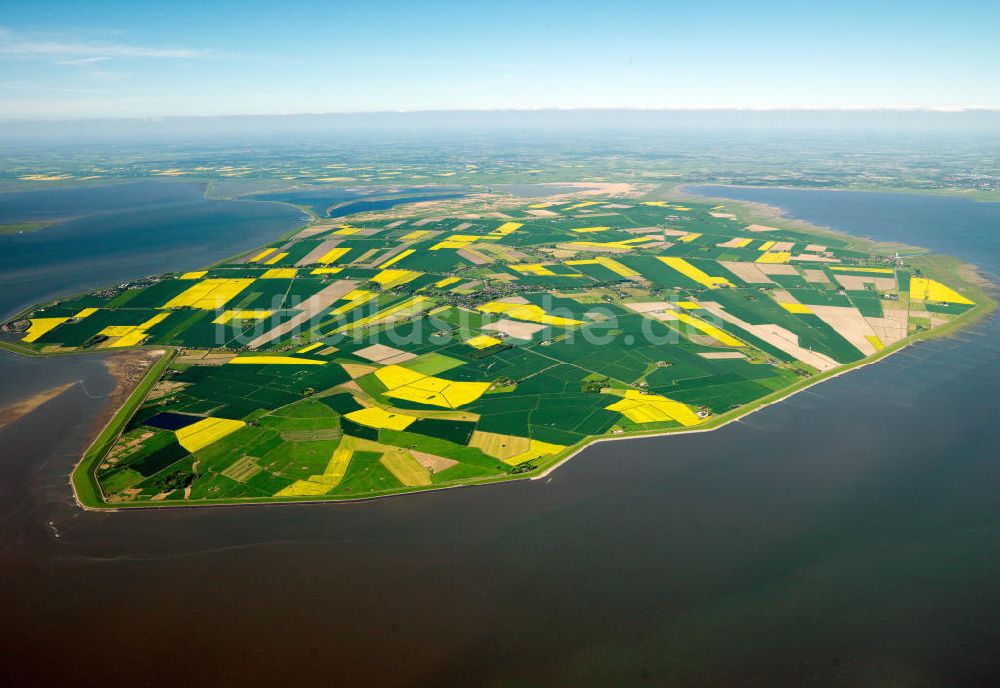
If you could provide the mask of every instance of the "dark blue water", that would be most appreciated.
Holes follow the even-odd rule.
[[[376,189],[346,190],[332,188],[255,194],[246,198],[284,202],[305,207],[319,217],[341,217],[354,213],[388,209],[404,203],[410,203],[434,200],[442,200],[460,197],[465,194],[457,187],[421,187],[408,190],[380,190]],[[366,200],[363,196],[392,193],[394,191],[398,194],[391,197]]]
[[[345,216],[357,213],[389,209],[404,203],[417,203],[429,201],[448,200],[463,197],[465,193],[447,193],[445,194],[435,194],[411,196],[398,198],[351,202],[336,208],[332,208],[326,212],[326,217],[332,218]]]
[[[72,188],[57,188],[32,191],[18,191],[0,194],[0,216],[4,223],[79,217],[117,213],[122,211],[190,202],[199,198],[204,194],[204,184],[179,181],[153,180],[126,184],[111,184],[100,186],[83,186]]]
[[[806,220],[815,224],[832,227],[854,235],[874,237],[882,241],[915,244],[939,253],[954,255],[988,270],[997,271],[997,259],[1000,254],[1000,203],[985,203],[957,197],[875,192],[839,192],[777,188],[734,187],[703,185],[686,187],[692,193],[768,204],[782,208],[786,217]]]
[[[304,213],[287,205],[267,202],[210,200],[204,197],[204,183],[168,181],[145,181],[87,189],[64,189],[0,193],[0,224],[40,219],[75,218],[35,232],[13,235],[0,235],[0,276],[4,283],[0,295],[0,319],[28,306],[58,296],[118,283],[151,274],[198,268],[270,241],[304,223]]]
[[[878,363],[819,385],[715,432],[595,445],[544,480],[409,496],[361,504],[180,510],[97,515],[73,507],[65,482],[87,420],[99,406],[79,388],[0,432],[0,525],[4,534],[0,570],[2,673],[22,683],[92,685],[260,685],[329,682],[352,686],[790,686],[997,686],[1000,677],[1000,460],[1000,324],[995,316],[954,338],[921,343]],[[991,224],[1000,216],[1000,206],[954,205],[948,200],[916,196],[893,207],[890,218],[868,204],[870,235],[919,243],[943,230],[935,203],[946,202],[949,249],[995,271],[1000,261]],[[854,195],[833,193],[815,198],[824,223],[839,227],[836,208],[852,216]],[[883,236],[875,229],[895,222],[902,211],[909,217],[904,236]],[[52,383],[92,372],[52,368]]]

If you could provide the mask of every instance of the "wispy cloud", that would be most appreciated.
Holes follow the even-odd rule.
[[[211,56],[207,51],[176,47],[149,47],[120,42],[111,42],[62,37],[48,37],[18,33],[0,26],[0,54],[25,58],[38,57],[65,57],[82,56],[78,59],[96,61],[115,58],[187,59]]]
[[[59,60],[56,61],[57,64],[71,66],[85,66],[109,60],[112,58],[105,56],[95,56],[93,57],[87,57],[71,59]]]
[[[114,93],[111,91],[95,89],[66,87],[50,86],[24,81],[0,81],[0,92],[7,90],[46,93],[78,94],[95,95],[102,95]]]

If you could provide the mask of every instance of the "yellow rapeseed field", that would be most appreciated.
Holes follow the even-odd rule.
[[[356,308],[377,297],[379,293],[365,290],[352,290],[343,296],[341,300],[345,300],[349,302],[332,310],[330,315],[340,315]]]
[[[533,264],[516,264],[508,265],[508,267],[520,273],[528,275],[549,276],[557,274],[541,263],[535,263]]]
[[[477,349],[484,349],[504,343],[501,339],[487,335],[480,335],[467,339],[465,343]]]
[[[522,223],[512,222],[506,222],[490,232],[487,236],[503,237],[513,233],[523,225]]]
[[[274,252],[277,249],[272,247],[263,250],[259,253],[254,256],[255,257],[250,258],[248,262],[255,263],[260,261]]]
[[[334,248],[328,251],[315,261],[318,263],[325,264],[334,263],[349,252],[352,249],[344,247],[337,247],[339,248]]]
[[[376,377],[390,390],[411,384],[427,376],[398,365],[390,365],[375,371]]]
[[[260,320],[270,317],[274,312],[270,310],[226,310],[212,321],[215,324],[226,324],[234,320],[242,321],[245,320]]]
[[[506,222],[485,235],[454,234],[432,246],[428,249],[434,251],[444,249],[462,249],[467,247],[474,242],[482,240],[493,241],[499,240],[515,231],[522,226],[522,223],[512,222]]]
[[[328,362],[322,360],[310,359],[289,356],[269,355],[250,355],[248,356],[240,356],[230,359],[227,364],[275,365],[324,365]]]
[[[332,487],[337,485],[343,478],[348,468],[354,452],[350,447],[339,446],[334,452],[322,476],[322,481],[328,484]],[[321,476],[312,476],[315,479]]]
[[[116,341],[110,344],[109,343],[109,348],[123,348],[140,344],[147,335],[146,331],[135,329],[132,331],[122,336]]]
[[[566,327],[585,324],[579,320],[548,315],[541,307],[533,304],[514,304],[498,302],[489,302],[478,307],[479,311],[486,313],[501,313],[515,319],[556,326]]]
[[[636,390],[627,390],[624,398],[604,408],[619,412],[635,423],[644,423],[668,421],[675,421],[685,426],[692,426],[703,421],[689,407],[684,404],[659,395],[645,395]]]
[[[69,320],[69,317],[53,317],[49,318],[33,318],[29,320],[30,326],[22,340],[25,342],[33,342],[59,325]]]
[[[408,241],[417,241],[424,238],[432,233],[432,230],[414,230],[406,234],[401,237],[401,240]]]
[[[719,328],[704,322],[684,312],[668,311],[663,314],[664,319],[675,319],[688,325],[694,328],[702,333],[712,337],[724,345],[735,347],[743,347],[744,343],[728,334]]]
[[[324,495],[339,484],[345,475],[354,453],[350,438],[344,438],[341,443],[334,451],[324,473],[310,476],[308,480],[299,480],[277,492],[274,496],[317,496]]]
[[[243,421],[220,418],[205,418],[193,424],[175,431],[178,442],[188,451],[192,453],[225,437],[245,426]]]
[[[170,314],[166,313],[158,313],[142,323],[137,327],[140,329],[146,330],[168,318]]]
[[[727,279],[723,277],[717,277],[711,276],[682,258],[676,257],[657,257],[660,261],[689,278],[709,288],[732,287],[732,283]]]
[[[280,261],[289,255],[287,252],[281,252],[274,255],[264,260],[263,263],[265,265],[272,265]]]
[[[355,423],[378,429],[388,429],[400,431],[404,430],[418,419],[414,416],[406,415],[387,411],[379,407],[369,407],[348,413],[344,416]]]
[[[755,262],[759,263],[778,264],[788,263],[791,258],[791,252],[783,251],[767,251],[760,256]]]
[[[107,326],[98,332],[99,335],[110,337],[120,337],[128,334],[136,329],[136,326]]]
[[[427,376],[397,365],[390,365],[374,371],[375,375],[387,388],[386,396],[447,408],[456,408],[476,400],[490,388],[490,382],[455,382],[432,376]]]
[[[173,298],[160,308],[175,308],[188,307],[206,310],[214,310],[220,308],[252,284],[255,280],[251,278],[215,278],[200,281]]]
[[[973,302],[945,285],[934,280],[914,277],[910,282],[910,296],[912,300],[922,300],[971,305]]]
[[[557,453],[566,447],[563,445],[553,444],[531,439],[528,450],[502,460],[506,463],[515,466],[532,460]]]
[[[376,275],[371,278],[371,281],[378,283],[382,288],[389,288],[410,282],[423,274],[422,272],[402,269],[384,269]]]
[[[297,274],[297,270],[294,268],[272,268],[264,272],[260,277],[260,279],[288,279],[295,278]]]
[[[476,241],[483,238],[481,235],[453,234],[427,249],[433,251],[444,249],[461,249],[465,248]]]
[[[387,268],[402,260],[415,253],[415,250],[411,249],[408,249],[401,252],[397,255],[384,263],[380,267],[383,269]]]
[[[114,340],[103,345],[109,348],[122,348],[139,344],[147,335],[146,330],[169,317],[170,313],[160,313],[148,319],[144,322],[135,326],[108,326],[102,329],[98,334],[113,338]]]
[[[504,460],[526,452],[530,449],[530,439],[526,437],[487,432],[476,430],[471,436],[468,446],[478,448],[484,453],[499,459]]]

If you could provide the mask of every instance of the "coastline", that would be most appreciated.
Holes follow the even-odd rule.
[[[397,491],[365,496],[273,499],[206,500],[196,503],[170,502],[108,503],[93,477],[93,470],[108,448],[137,409],[173,357],[174,351],[171,347],[137,347],[124,350],[122,355],[162,351],[159,360],[151,363],[145,374],[137,378],[122,370],[108,370],[115,379],[114,403],[108,401],[91,434],[94,439],[70,473],[69,478],[77,504],[85,510],[116,511],[130,509],[191,508],[214,506],[244,506],[341,503],[354,503],[466,487],[474,487],[518,480],[538,480],[548,477],[558,468],[590,446],[602,442],[707,432],[720,429],[757,411],[780,402],[810,387],[878,362],[891,355],[921,341],[950,336],[974,324],[993,312],[998,304],[986,291],[996,294],[996,286],[982,275],[977,265],[951,257],[932,253],[921,247],[876,240],[786,216],[783,208],[762,203],[694,194],[686,189],[692,184],[678,184],[656,191],[692,200],[720,199],[749,212],[743,213],[746,219],[778,220],[789,228],[821,236],[832,236],[849,239],[852,245],[873,248],[904,247],[913,252],[913,259],[926,257],[934,260],[940,269],[943,265],[963,272],[955,276],[975,293],[977,306],[937,329],[911,335],[865,359],[830,370],[777,391],[757,401],[711,418],[701,427],[629,432],[611,436],[596,436],[571,446],[542,464],[538,473],[509,475],[419,489],[405,488]],[[27,353],[16,345],[0,342],[3,348],[22,354]]]
[[[961,199],[976,203],[1000,203],[1000,200],[975,199],[957,194],[934,193],[930,191],[918,190],[871,189],[853,189],[812,187],[806,188],[783,185],[769,186],[758,186],[716,183],[685,183],[665,186],[664,191],[694,202],[723,201],[758,212],[751,219],[779,220],[789,229],[798,230],[821,235],[827,235],[850,240],[853,246],[868,248],[882,247],[886,249],[904,250],[911,256],[923,254],[947,257],[947,254],[937,254],[925,247],[904,242],[884,241],[865,235],[853,234],[837,228],[804,219],[788,216],[787,209],[764,202],[738,199],[725,196],[702,194],[692,191],[691,186],[710,186],[722,188],[757,190],[779,190],[796,192],[879,193],[884,194],[917,195],[929,197]]]
[[[695,186],[712,186],[749,189],[778,189],[796,191],[807,191],[890,194],[917,195],[948,198],[963,198],[974,202],[993,203],[1000,202],[1000,192],[971,189],[943,189],[911,187],[887,188],[875,186],[839,187],[807,186],[794,186],[786,184],[758,186],[751,184],[734,184],[718,182],[681,182],[676,188]]]
[[[754,413],[780,403],[814,386],[878,363],[910,347],[931,339],[951,336],[962,330],[972,326],[995,310],[996,303],[990,308],[979,312],[975,318],[957,327],[951,327],[954,323],[949,323],[949,332],[937,333],[932,337],[930,332],[924,337],[901,340],[897,345],[885,349],[875,356],[869,357],[850,365],[837,368],[803,382],[804,384],[774,393],[776,398],[760,401],[731,411],[737,415],[725,418],[725,414],[716,419],[726,419],[710,427],[653,432],[646,434],[635,434],[607,437],[599,437],[585,444],[537,476],[531,476],[533,480],[545,477],[572,458],[592,445],[602,442],[661,437],[665,436],[711,432],[721,429]]]
[[[959,282],[973,287],[979,298],[992,302],[992,307],[983,314],[987,314],[998,305],[995,296],[1000,297],[1000,286],[986,277],[981,267],[975,264],[947,254],[937,253],[923,246],[893,241],[881,241],[872,237],[853,234],[833,227],[798,218],[789,217],[785,208],[758,201],[748,201],[721,196],[703,195],[691,191],[690,187],[697,185],[744,189],[780,189],[792,191],[844,192],[868,193],[871,191],[831,188],[817,188],[803,189],[799,187],[783,186],[758,187],[745,185],[707,184],[682,183],[667,187],[667,191],[691,201],[723,201],[756,211],[760,215],[750,215],[751,219],[759,220],[778,221],[790,229],[850,240],[851,246],[871,250],[876,249],[906,251],[908,257],[917,261],[922,258],[933,260],[940,268],[944,262],[953,263],[957,269],[954,273]],[[917,191],[906,191],[882,190],[883,193],[896,193],[916,195]],[[997,201],[966,199],[979,203],[992,203]],[[941,197],[946,194],[925,193],[920,195]],[[976,312],[977,308],[961,316],[957,320]],[[950,331],[950,325],[942,329]],[[963,198],[955,195],[946,196]]]
[[[120,435],[126,424],[141,404],[173,358],[175,349],[162,347],[136,347],[108,357],[104,360],[105,370],[114,382],[114,388],[104,402],[103,408],[93,422],[88,438],[87,448],[70,470],[68,480],[76,503],[85,509],[89,506],[81,495],[86,490],[88,498],[94,497],[102,504],[108,504],[93,470]],[[90,507],[93,511],[102,509]]]
[[[670,191],[687,200],[701,202],[721,200],[755,212],[747,216],[752,220],[780,221],[787,229],[807,232],[812,234],[850,240],[850,246],[870,250],[881,247],[885,250],[905,250],[908,256],[931,254],[930,250],[922,246],[900,242],[880,241],[869,236],[857,235],[832,227],[801,219],[788,216],[786,209],[763,202],[736,199],[728,197],[698,194],[688,189],[696,184],[681,184],[670,188]],[[715,184],[710,186],[747,189],[782,189],[792,191],[803,190],[795,187],[761,187]],[[848,192],[843,189],[823,189],[817,188],[805,190],[821,192]]]

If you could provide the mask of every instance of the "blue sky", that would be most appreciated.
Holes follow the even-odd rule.
[[[1000,106],[1000,39],[1000,2],[738,2],[703,0],[699,2],[502,2],[386,1],[328,2],[178,1],[170,2],[42,1],[5,4],[0,16],[0,118],[134,117],[458,109],[622,107],[639,108],[955,108]]]

